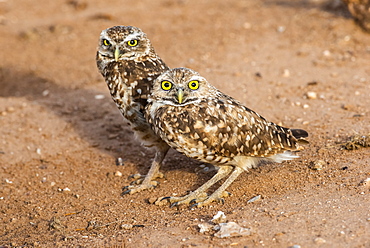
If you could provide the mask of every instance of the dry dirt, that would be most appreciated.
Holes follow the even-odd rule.
[[[162,0],[129,1],[65,0],[53,1],[1,0],[0,5],[0,151],[0,247],[292,247],[370,247],[370,186],[362,181],[370,177],[370,149],[344,150],[340,145],[354,135],[370,134],[370,35],[361,31],[338,1],[314,0],[214,1]],[[198,71],[217,87],[272,121],[290,127],[308,130],[310,143],[295,161],[264,165],[240,176],[227,190],[232,194],[223,204],[217,203],[199,209],[159,207],[148,203],[149,198],[175,194],[184,195],[189,190],[194,190],[215,173],[202,171],[199,163],[172,151],[168,155],[162,168],[165,175],[156,189],[132,195],[121,196],[122,188],[132,181],[129,176],[136,173],[145,174],[150,164],[153,153],[142,148],[126,124],[110,98],[107,88],[95,65],[95,54],[100,31],[114,25],[133,25],[141,28],[151,40],[158,54],[172,67],[186,66]],[[209,222],[218,211],[224,211],[228,220],[253,230],[250,236],[219,239],[214,236],[215,231],[200,234],[198,224]],[[262,199],[253,203],[246,201],[260,194]],[[322,170],[316,170],[314,164],[321,160]],[[115,165],[118,157],[123,159],[123,165]]]

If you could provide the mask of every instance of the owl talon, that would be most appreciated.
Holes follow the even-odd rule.
[[[194,203],[196,204],[192,204],[190,207],[190,209],[197,208],[201,207],[198,205],[201,203]]]
[[[133,174],[128,177],[130,179],[140,179],[145,177],[145,175],[137,174]]]
[[[143,181],[143,179],[137,179],[139,180],[135,180],[130,183],[130,185],[140,185]]]
[[[224,204],[225,202],[226,201],[222,198],[218,198],[214,200],[216,201],[216,202]]]
[[[174,202],[176,203],[172,203],[170,206],[170,208],[176,207],[180,207],[179,206],[178,202]]]
[[[132,194],[145,190],[151,190],[155,188],[159,185],[159,183],[155,181],[151,181],[149,185],[148,184],[132,185],[127,186],[123,187],[123,190],[126,190],[120,195]]]
[[[230,192],[224,191],[221,195],[222,198],[224,198],[228,197],[232,195]]]
[[[127,190],[123,192],[122,191],[121,196],[127,195],[125,194],[130,194],[130,191],[132,190]],[[125,187],[124,186],[124,188],[125,188]]]

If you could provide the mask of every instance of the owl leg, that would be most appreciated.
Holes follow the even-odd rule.
[[[155,188],[158,184],[158,182],[152,180],[160,175],[159,170],[160,166],[166,155],[170,147],[166,146],[162,146],[164,147],[157,148],[154,159],[148,173],[147,174],[139,185],[132,185],[124,187],[125,191],[121,194],[123,195],[128,194],[133,194],[144,190],[149,189]]]
[[[201,202],[207,199],[207,195],[205,191],[220,180],[227,176],[232,171],[233,167],[231,166],[221,166],[218,171],[213,177],[200,187],[194,191],[187,195],[182,197],[163,197],[158,199],[155,203],[157,205],[163,205],[163,200],[167,200],[171,203],[171,207],[177,206],[183,204],[188,204],[192,202]]]
[[[233,171],[230,175],[225,181],[217,190],[204,200],[196,203],[195,202],[194,206],[201,207],[209,204],[214,201],[219,201],[223,202],[224,201],[223,199],[226,188],[245,170],[239,167],[235,167]]]

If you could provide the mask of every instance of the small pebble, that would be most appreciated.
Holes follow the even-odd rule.
[[[280,26],[277,28],[277,32],[282,33],[286,30],[286,27],[284,26]]]
[[[125,230],[129,230],[133,228],[133,225],[131,224],[122,224],[120,227],[120,228]]]
[[[253,203],[253,202],[261,200],[261,195],[258,195],[254,197],[247,201],[247,203]]]
[[[198,226],[200,230],[198,231],[201,233],[209,232],[212,228],[213,226],[211,224],[207,223],[200,223],[202,224],[198,224]]]
[[[48,96],[50,92],[48,91],[50,90],[45,90],[42,92],[42,96],[46,97],[47,96]]]
[[[315,238],[314,242],[318,244],[321,244],[326,243],[326,240],[320,237],[316,238]]]
[[[301,248],[301,246],[299,245],[294,245],[289,248]]]
[[[95,95],[95,99],[100,100],[105,98],[105,96],[103,95]]]
[[[311,162],[311,164],[310,168],[314,170],[322,170],[324,166],[327,163],[323,160],[319,160]]]
[[[222,238],[236,237],[243,236],[247,236],[251,235],[251,229],[249,228],[244,228],[238,225],[237,223],[233,222],[230,222],[226,223],[219,223],[220,229],[217,233],[214,234],[215,237]]]
[[[56,190],[59,192],[65,192],[66,191],[67,192],[72,191],[67,187],[63,189],[59,188]]]
[[[283,72],[283,77],[290,77],[290,71],[288,69],[284,69]]]
[[[370,187],[370,178],[368,178],[364,179],[361,183],[361,185],[365,186]]]
[[[116,171],[114,175],[118,177],[122,177],[123,174],[119,171]]]
[[[328,57],[332,54],[331,53],[329,50],[325,50],[324,52],[323,50],[323,55],[327,57]]]
[[[248,22],[245,22],[243,25],[244,28],[246,29],[250,29],[252,26],[252,24]]]
[[[5,182],[10,184],[14,183],[10,180],[8,179],[5,179]]]
[[[118,166],[122,166],[123,164],[123,159],[120,157],[118,157],[116,161],[116,165]]]
[[[212,221],[212,222],[217,224],[226,222],[226,214],[225,216],[224,212],[220,211],[218,211],[216,215],[214,215],[211,221]]]
[[[351,40],[351,36],[347,35],[344,37],[344,41],[350,41]]]
[[[313,91],[310,91],[305,94],[305,95],[307,99],[317,99],[317,93]]]
[[[36,152],[38,155],[41,155],[41,150],[42,149],[38,148],[37,147]]]

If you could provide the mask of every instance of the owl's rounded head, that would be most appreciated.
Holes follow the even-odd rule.
[[[98,53],[102,56],[112,61],[129,60],[135,60],[141,57],[146,56],[153,52],[154,54],[154,51],[150,42],[145,33],[140,30],[139,28],[131,26],[116,26],[106,29],[101,32],[100,37],[98,48]]]
[[[211,94],[217,92],[217,89],[210,85],[204,77],[200,76],[200,74],[190,69],[186,68],[175,68],[165,72],[158,77],[155,81],[153,90],[151,98],[158,102],[175,106],[182,106],[198,102],[207,97]]]

